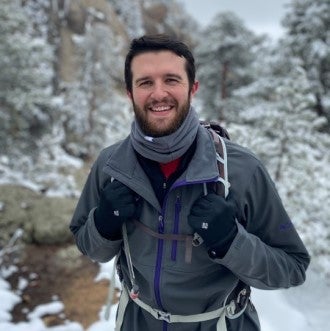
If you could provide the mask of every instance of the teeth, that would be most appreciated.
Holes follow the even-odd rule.
[[[150,109],[155,112],[160,112],[168,110],[172,107],[168,106],[160,106],[158,107],[154,107]]]

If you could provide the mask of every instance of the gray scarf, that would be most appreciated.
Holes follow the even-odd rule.
[[[133,147],[136,151],[144,157],[161,163],[167,163],[181,157],[188,149],[195,139],[199,125],[199,120],[197,115],[193,108],[191,107],[184,121],[178,130],[169,135],[161,137],[151,137],[144,134],[136,120],[132,124],[130,137]]]

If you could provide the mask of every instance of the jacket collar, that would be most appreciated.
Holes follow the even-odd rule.
[[[122,182],[147,200],[154,204],[159,206],[158,199],[156,198],[147,176],[140,165],[138,161],[129,136],[116,146],[113,152],[107,161],[103,170],[109,175]],[[197,144],[195,152],[187,168],[176,182],[179,185],[208,182],[215,181],[219,176],[216,158],[216,153],[213,140],[210,134],[204,127],[200,126],[197,133]]]
[[[210,181],[217,179],[219,175],[216,158],[216,152],[214,144],[213,139],[206,128],[200,126],[197,135],[197,144],[195,153],[192,158],[191,162],[185,174],[185,179],[188,183]]]

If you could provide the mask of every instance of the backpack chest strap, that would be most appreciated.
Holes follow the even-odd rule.
[[[136,220],[133,220],[134,224],[144,232],[153,237],[163,240],[180,241],[184,241],[185,243],[185,262],[187,263],[191,263],[192,255],[193,240],[193,236],[191,235],[175,234],[162,234],[154,231],[145,225],[140,222]]]

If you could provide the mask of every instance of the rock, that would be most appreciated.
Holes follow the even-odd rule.
[[[53,198],[44,196],[24,187],[13,185],[4,185],[0,187],[0,199],[6,207],[0,214],[0,247],[4,246],[9,240],[18,228],[22,228],[24,231],[23,240],[28,243],[47,244],[55,244],[66,243],[72,241],[72,236],[69,230],[69,225],[76,203],[76,199],[72,198]]]
[[[64,198],[42,198],[34,201],[34,205],[28,211],[30,221],[33,225],[32,230],[32,242],[40,244],[56,244],[69,242],[72,238],[71,232],[69,230],[69,224],[74,211],[75,201],[74,199]]]
[[[80,257],[82,256],[82,253],[80,252],[75,244],[73,244],[68,246],[62,247],[54,254],[53,259],[53,263],[57,268],[62,269],[73,271],[77,269],[82,266],[83,261]]]

